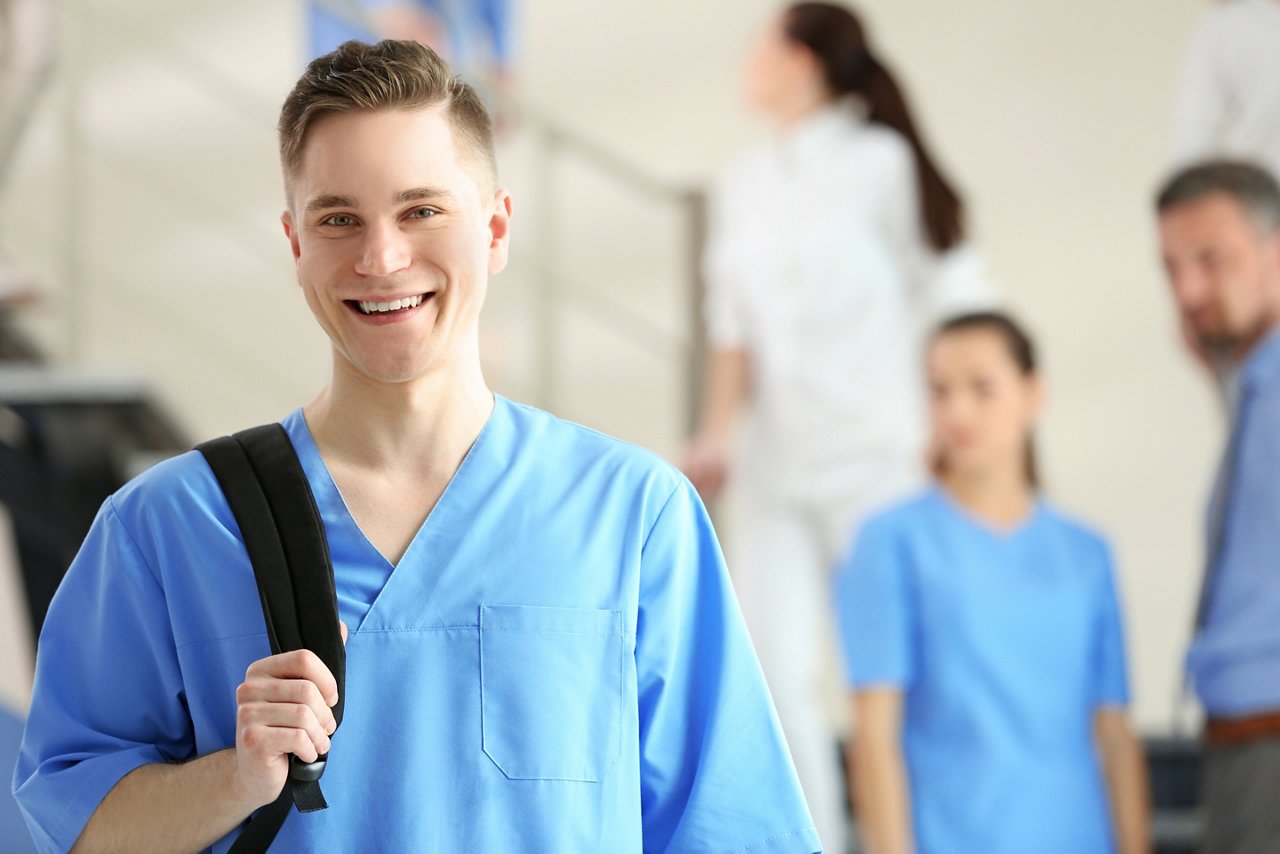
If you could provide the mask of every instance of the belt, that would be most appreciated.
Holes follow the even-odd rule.
[[[1280,738],[1280,711],[1273,711],[1237,718],[1210,718],[1206,723],[1204,733],[1205,743],[1212,746],[1223,746],[1236,745],[1275,738]]]

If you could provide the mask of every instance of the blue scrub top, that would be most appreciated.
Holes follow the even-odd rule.
[[[893,686],[904,691],[903,746],[910,782],[915,837],[921,854],[962,852],[1064,854],[1111,851],[1113,847],[1105,787],[1092,736],[1093,713],[1101,706],[1126,706],[1128,690],[1121,622],[1108,547],[1102,539],[1041,502],[1017,529],[1000,533],[969,515],[936,487],[865,522],[837,582],[838,612],[850,684],[856,689]]]
[[[275,847],[287,851],[543,852],[742,851],[811,853],[820,849],[707,517],[695,492],[673,468],[646,452],[498,397],[492,416],[402,560],[393,568],[361,534],[319,455],[299,410],[283,421],[302,462],[328,534],[342,618],[348,623],[346,709],[322,783],[330,809],[288,818]],[[203,457],[190,453],[152,468],[106,502],[50,608],[40,641],[34,698],[15,778],[16,793],[40,851],[68,850],[109,788],[140,764],[183,760],[234,745],[235,691],[251,661],[270,655],[254,579],[235,521]],[[226,852],[234,834],[211,849]]]

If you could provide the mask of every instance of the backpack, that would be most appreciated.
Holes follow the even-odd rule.
[[[332,711],[339,726],[343,716],[345,688],[345,648],[341,637],[333,570],[324,528],[309,484],[286,431],[280,424],[268,424],[202,443],[195,448],[206,458],[233,512],[253,567],[272,655],[300,649],[310,649],[326,664],[337,682],[339,699]],[[231,854],[262,854],[267,851],[295,804],[302,813],[328,808],[319,784],[327,758],[327,753],[312,763],[303,763],[290,754],[288,779],[278,798],[253,814],[231,849]]]

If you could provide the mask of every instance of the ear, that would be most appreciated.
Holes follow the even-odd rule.
[[[499,189],[495,193],[491,207],[491,214],[488,226],[489,233],[488,256],[488,271],[491,276],[505,269],[508,260],[510,224],[513,209],[511,196],[505,189]]]
[[[285,234],[290,243],[291,251],[296,264],[300,257],[300,248],[297,230],[294,224],[291,212],[286,209],[281,215],[281,221],[283,228]]]

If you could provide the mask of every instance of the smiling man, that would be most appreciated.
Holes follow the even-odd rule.
[[[306,302],[333,344],[333,373],[327,389],[282,421],[315,495],[332,555],[340,616],[348,629],[345,717],[334,734],[335,679],[309,652],[270,655],[252,570],[238,528],[206,462],[195,452],[159,465],[109,498],[55,600],[41,639],[36,689],[14,787],[41,850],[228,850],[249,814],[276,799],[286,781],[289,753],[306,762],[333,748],[323,782],[329,809],[289,816],[277,839],[278,850],[460,852],[815,852],[819,848],[704,510],[686,480],[655,456],[491,394],[479,368],[477,324],[489,277],[505,265],[512,207],[497,182],[488,114],[434,53],[410,42],[349,43],[312,63],[284,104],[279,133],[289,206],[283,220]]]

